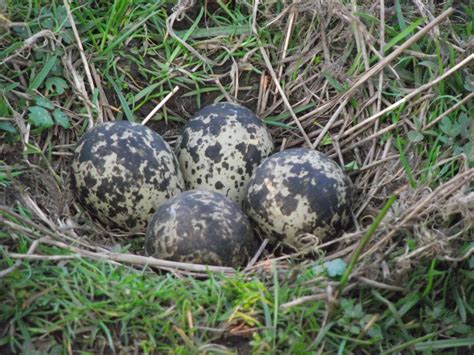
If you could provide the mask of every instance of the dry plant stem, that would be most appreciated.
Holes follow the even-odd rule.
[[[429,129],[441,120],[446,116],[457,109],[465,103],[474,98],[474,93],[471,93],[465,97],[457,103],[447,110],[438,116],[429,123],[422,128],[422,132]]]
[[[68,240],[70,242],[76,243],[88,248],[96,250],[106,251],[105,249],[97,246],[93,246],[89,245],[82,241],[78,239],[72,238],[64,234],[56,234],[52,232],[48,229],[18,214],[8,207],[6,206],[0,205],[0,211],[12,217],[28,226],[30,229],[16,223],[12,223],[1,215],[0,216],[0,225],[2,224],[8,226],[11,230],[15,230],[24,233],[32,234],[33,238],[42,238],[32,231],[35,230],[51,238],[56,239],[60,238]]]
[[[281,304],[280,307],[282,309],[286,309],[306,303],[310,302],[326,300],[327,295],[324,293],[319,293],[321,294],[317,294],[308,296],[304,296],[294,300],[287,303]]]
[[[361,214],[369,204],[370,202],[373,198],[375,194],[380,187],[377,183],[380,177],[381,171],[379,168],[378,170],[376,170],[374,178],[373,177],[374,184],[370,189],[368,193],[367,192],[368,197],[364,202],[363,204],[355,214],[356,218],[359,218]],[[389,137],[385,144],[385,146],[384,150],[382,154],[382,159],[386,157],[388,154],[389,150],[391,146],[392,139],[393,138]]]
[[[180,87],[179,86],[175,86],[171,92],[167,94],[165,98],[152,110],[142,122],[141,124],[144,125],[161,109],[174,94],[178,91]]]
[[[466,58],[437,78],[429,83],[425,84],[414,90],[409,94],[388,107],[374,115],[363,121],[357,124],[344,132],[343,137],[345,137],[365,126],[375,121],[380,117],[405,103],[420,93],[432,87],[448,77],[463,67],[471,62],[474,58],[474,54],[472,54]]]
[[[67,12],[68,16],[76,41],[84,67],[85,72],[87,77],[91,92],[93,95],[95,88],[94,83],[89,65],[83,48],[81,39],[78,32],[70,7],[69,0],[64,0],[64,5]]]
[[[362,145],[385,134],[402,125],[403,121],[401,120],[397,122],[392,124],[388,126],[356,142],[350,145],[346,145],[346,143],[352,141],[353,139],[354,138],[344,140],[341,144],[346,146],[346,147],[342,149],[342,153],[344,153]],[[335,152],[329,155],[332,156],[330,157],[335,156]]]
[[[380,317],[380,315],[378,314],[374,314],[376,315],[373,315],[367,324],[358,335],[357,339],[362,339],[365,335],[372,327],[377,321]]]
[[[287,25],[287,29],[281,57],[280,61],[284,60],[286,57],[290,39],[292,34],[293,26],[296,14],[296,12],[294,9],[290,11],[289,17]],[[283,70],[283,64],[280,64],[278,70],[278,80],[280,81],[282,76]]]
[[[443,21],[453,12],[453,8],[449,8],[409,39],[407,41],[362,75],[351,86],[351,88],[344,93],[337,96],[315,110],[306,114],[299,119],[301,120],[305,120],[327,110],[345,98],[350,97],[360,86],[387,66],[397,57],[429,32],[433,28]]]
[[[384,52],[385,38],[384,40],[385,32],[385,9],[384,0],[380,0],[380,38],[379,49],[382,56],[384,56]],[[379,75],[379,79],[377,93],[377,102],[375,106],[375,113],[380,112],[382,107],[382,96],[384,75],[384,71],[382,70]],[[377,144],[377,140],[373,139],[371,147],[369,153],[369,162],[373,161],[375,157],[375,151]],[[377,133],[379,126],[379,121],[377,120],[374,126],[374,133]],[[375,180],[377,180],[380,173],[377,170]]]
[[[394,159],[398,159],[400,157],[398,154],[394,154],[389,156],[373,162],[367,165],[366,165],[359,169],[354,171],[350,172],[349,173],[350,176],[362,173],[363,172],[371,169],[381,164],[383,164],[389,161]]]
[[[405,291],[405,289],[401,287],[386,284],[376,281],[360,276],[356,278],[361,281],[363,283],[369,285],[369,286],[392,291],[403,292]]]
[[[21,259],[19,259],[15,261],[14,265],[4,270],[0,271],[0,279],[6,276],[12,272],[16,269],[21,265]],[[34,252],[38,246],[42,241],[46,240],[46,238],[40,238],[40,239],[33,241],[25,255],[29,256],[34,253]]]
[[[286,107],[290,113],[294,121],[304,138],[309,147],[313,148],[313,144],[307,135],[299,120],[294,112],[292,107],[288,100],[288,99],[280,84],[274,69],[273,68],[270,60],[264,46],[258,38],[257,23],[256,19],[259,2],[260,1],[256,0],[253,9],[252,29],[255,36],[257,37],[260,51],[264,60],[268,70],[281,97]]]
[[[448,182],[440,186],[422,200],[416,205],[407,211],[399,223],[396,224],[390,231],[390,232],[383,237],[366,252],[362,256],[362,258],[377,251],[380,247],[391,239],[397,232],[401,228],[407,225],[410,220],[417,215],[419,215],[423,209],[427,207],[432,200],[439,200],[445,198],[468,182],[474,180],[474,167],[460,174],[452,179]]]
[[[73,259],[77,259],[81,257],[79,254],[67,255],[48,255],[30,254],[32,255],[27,254],[9,253],[9,256],[14,259],[31,260],[39,260],[56,261],[69,260]]]
[[[263,46],[259,40],[259,45],[262,56],[263,57],[268,70],[275,84],[277,89],[281,96],[286,107],[290,113],[294,121],[309,147],[314,148],[312,143],[301,124],[294,111],[288,99],[279,82],[275,72],[273,68],[267,53]]]
[[[186,263],[163,260],[152,257],[148,257],[124,253],[102,252],[93,252],[72,246],[62,242],[50,240],[46,240],[44,243],[66,249],[82,256],[97,260],[114,261],[114,262],[138,265],[145,265],[165,269],[165,268],[199,272],[213,272],[229,274],[234,274],[236,269],[229,267],[224,267]]]
[[[260,256],[264,250],[269,241],[268,239],[265,239],[261,244],[259,248],[253,257],[248,263],[244,271],[246,271],[252,267],[257,261]]]
[[[331,117],[324,127],[319,135],[315,141],[313,145],[314,148],[317,148],[323,139],[324,137],[331,128],[339,116],[342,111],[345,107],[349,99],[345,99],[340,105],[333,115]]]
[[[427,34],[427,33],[441,22],[445,20],[448,16],[452,14],[453,10],[452,8],[449,8],[440,15],[435,19],[428,24],[421,30],[406,41],[403,46],[395,50],[387,56],[380,62],[376,64],[364,73],[351,87],[347,92],[343,93],[341,98],[348,96],[360,86],[373,76],[379,72],[401,54],[403,53],[404,49],[409,47]]]
[[[91,71],[96,84],[99,91],[100,103],[100,107],[103,109],[98,111],[99,113],[98,122],[103,124],[104,120],[104,114],[102,110],[104,110],[105,114],[108,116],[108,120],[112,120],[114,119],[114,115],[112,112],[111,108],[104,90],[100,80],[100,77],[94,65],[95,64],[91,64]]]
[[[24,41],[24,45],[20,48],[16,50],[13,54],[9,56],[2,61],[1,60],[0,65],[3,65],[19,55],[22,51],[28,48],[33,46],[37,40],[43,37],[46,37],[51,39],[55,39],[55,37],[54,33],[50,30],[41,30],[30,37]]]
[[[444,259],[448,261],[455,262],[462,262],[466,260],[472,256],[473,254],[474,256],[474,247],[471,247],[463,256],[458,258],[454,258],[449,256],[445,256]]]

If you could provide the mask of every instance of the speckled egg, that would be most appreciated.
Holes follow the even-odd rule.
[[[220,194],[213,192],[201,190],[195,190],[186,192],[175,197],[159,206],[149,223],[146,234],[145,247],[147,255],[167,260],[210,265],[238,267],[244,265],[253,254],[255,245],[253,230],[248,219],[237,204],[229,200]]]
[[[304,148],[296,148],[283,151],[275,154],[265,160],[255,171],[249,182],[244,207],[245,211],[260,231],[273,243],[280,242],[298,249],[304,245],[303,238],[309,234],[317,237],[321,240],[337,237],[347,228],[351,220],[351,183],[349,179],[335,162],[325,155],[317,151]]]
[[[178,139],[176,153],[182,170],[186,185],[188,189],[200,189],[218,192],[240,205],[244,197],[247,183],[254,170],[273,150],[273,144],[271,136],[262,122],[252,111],[240,105],[231,103],[218,103],[204,107],[192,118],[186,124],[181,135]]]
[[[176,157],[168,144],[154,131],[142,125],[125,121],[115,121],[106,123],[95,127],[84,135],[75,149],[71,169],[71,185],[73,192],[81,205],[95,218],[108,226],[128,231],[144,231],[148,220],[159,204],[184,190],[184,181]]]

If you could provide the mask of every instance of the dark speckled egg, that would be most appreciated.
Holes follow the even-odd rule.
[[[80,203],[92,216],[108,226],[128,231],[144,231],[148,220],[158,205],[184,190],[184,181],[176,158],[170,147],[157,133],[142,125],[125,121],[116,121],[103,124],[92,129],[83,136],[75,149],[71,169],[71,187],[76,197]]]
[[[217,192],[240,204],[244,198],[247,183],[254,170],[273,150],[273,144],[271,136],[262,122],[252,111],[240,105],[231,103],[218,103],[204,107],[192,118],[186,124],[181,135],[178,139],[176,153],[188,189],[200,189]]]
[[[274,243],[280,242],[298,249],[304,245],[302,237],[312,234],[321,240],[334,238],[341,234],[348,226],[351,220],[351,183],[349,179],[335,162],[325,155],[317,151],[304,148],[296,148],[283,151],[275,154],[265,160],[255,171],[249,182],[248,189],[244,203],[244,210],[260,231]]]
[[[145,248],[147,255],[166,260],[211,265],[236,267],[243,266],[253,254],[255,245],[253,230],[248,219],[237,204],[217,193],[203,190],[196,190],[183,193],[160,205],[151,219],[146,233]]]

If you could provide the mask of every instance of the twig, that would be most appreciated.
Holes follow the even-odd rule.
[[[373,280],[360,276],[358,276],[357,279],[362,282],[372,287],[384,289],[393,291],[404,292],[405,290],[404,288],[392,285],[385,284],[377,281]]]
[[[313,144],[307,135],[304,129],[296,115],[287,97],[280,84],[267,53],[259,38],[258,40],[259,48],[268,70],[284,103],[286,107],[290,113],[294,121],[304,138],[309,147],[314,148]],[[255,35],[258,39],[258,34],[256,26],[256,19],[257,9],[259,1],[255,1],[254,9],[253,14],[253,23],[252,28]]]
[[[70,7],[69,0],[63,0],[66,11],[73,31],[83,64],[90,88],[92,94],[94,93],[95,87],[93,79],[85,53],[83,48],[81,39],[78,32]]]
[[[409,101],[413,97],[417,95],[421,92],[430,88],[437,84],[451,75],[473,60],[474,60],[474,54],[472,54],[466,58],[449,70],[442,75],[430,82],[425,84],[414,90],[406,96],[396,102],[383,110],[363,121],[362,121],[344,132],[342,137],[345,137],[349,135],[353,132],[375,121],[380,117],[396,108]]]
[[[434,199],[440,200],[438,199],[444,198],[455,190],[464,185],[467,181],[471,181],[474,176],[474,168],[473,168],[459,174],[448,182],[440,186],[422,200],[416,205],[408,210],[402,217],[401,221],[394,226],[386,235],[379,240],[367,251],[361,256],[363,257],[376,251],[380,246],[384,244],[389,240],[397,233],[399,229],[406,225],[414,216],[419,215],[421,210],[427,206]]]
[[[146,125],[147,122],[163,107],[166,103],[180,88],[179,86],[175,86],[171,92],[167,94],[165,98],[153,109],[141,123],[142,125]]]
[[[328,131],[330,130],[334,123],[337,119],[342,111],[345,107],[349,99],[345,99],[331,117],[322,130],[317,138],[314,143],[314,148],[318,147],[321,142]]]
[[[21,265],[21,259],[19,259],[15,261],[14,265],[4,270],[0,271],[0,278],[5,277],[16,269]],[[28,256],[32,254],[36,249],[40,243],[41,242],[47,239],[47,237],[45,237],[34,241],[33,242],[30,246],[26,254]]]
[[[49,255],[29,254],[9,253],[9,256],[14,259],[31,260],[43,260],[52,261],[67,260],[76,259],[82,257],[78,254],[68,255]]]
[[[303,120],[321,113],[327,110],[339,102],[344,98],[350,97],[354,91],[373,76],[383,69],[402,53],[411,46],[423,37],[433,28],[446,19],[453,11],[452,7],[448,9],[423,28],[382,60],[363,74],[352,84],[350,89],[340,95],[337,96],[315,110],[306,114],[299,119]]]
[[[268,239],[265,239],[261,244],[259,248],[255,254],[252,258],[248,263],[245,269],[246,270],[252,267],[256,262],[265,248],[269,241]]]
[[[148,257],[125,253],[103,252],[93,252],[72,246],[59,241],[48,240],[44,243],[69,250],[82,256],[97,260],[115,261],[115,262],[139,265],[145,265],[165,269],[174,269],[201,272],[213,272],[231,274],[235,273],[235,269],[230,267],[225,267],[186,263],[163,260],[152,257]]]
[[[399,154],[395,154],[389,156],[373,162],[360,168],[360,169],[350,172],[349,171],[349,175],[355,175],[361,173],[374,167],[387,162],[394,159],[398,159],[400,156]]]
[[[319,293],[321,294],[317,294],[309,296],[305,296],[301,297],[289,302],[280,305],[280,308],[285,309],[301,305],[302,304],[310,302],[326,300],[327,298],[327,294],[325,293]]]
[[[467,102],[474,97],[474,93],[471,93],[465,97],[450,108],[445,111],[438,116],[429,123],[425,125],[422,129],[422,131],[424,131],[429,129],[441,120],[446,116],[457,109],[462,105]]]

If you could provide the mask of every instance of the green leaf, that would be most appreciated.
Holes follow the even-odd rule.
[[[135,119],[126,99],[122,91],[119,86],[110,76],[106,74],[106,76],[109,81],[112,85],[118,97],[121,104],[122,109],[128,121],[133,122],[135,122]]]
[[[0,116],[4,117],[8,117],[10,114],[10,113],[9,107],[5,99],[3,99],[0,95]]]
[[[440,128],[445,134],[449,135],[451,131],[452,127],[452,123],[449,117],[447,116],[443,118],[442,119],[440,123]]]
[[[384,51],[386,52],[391,48],[401,41],[403,40],[411,34],[411,32],[415,31],[418,26],[423,23],[424,19],[419,19],[415,21],[410,25],[403,29],[403,31],[398,34],[387,43],[384,47]]]
[[[56,54],[48,59],[43,67],[30,83],[29,87],[29,91],[33,91],[39,88],[45,80],[48,75],[53,67],[55,65],[58,58]]]
[[[375,324],[371,326],[367,333],[371,338],[382,339],[383,339],[383,334],[381,328],[378,324]]]
[[[29,116],[28,118],[30,123],[36,127],[43,128],[49,128],[53,126],[54,122],[49,112],[45,108],[37,106],[34,106],[29,108]]]
[[[327,81],[340,93],[344,92],[344,88],[329,72],[325,71],[324,70],[323,74]]]
[[[324,263],[325,268],[326,266],[327,273],[329,277],[334,277],[343,275],[347,267],[347,263],[343,260],[339,258]]]
[[[435,62],[428,60],[424,61],[422,61],[418,63],[418,65],[427,67],[427,68],[431,69],[433,73],[437,74],[438,68],[437,62],[436,64]]]
[[[36,96],[38,97],[35,97],[35,104],[38,106],[51,110],[55,107],[53,103],[49,100],[40,96]]]
[[[409,131],[407,135],[408,136],[408,140],[413,143],[417,143],[423,141],[424,137],[422,133],[417,131]]]
[[[414,349],[420,351],[430,351],[443,349],[447,349],[451,350],[457,347],[469,347],[474,346],[474,337],[469,338],[449,339],[444,340],[428,341],[423,343],[415,344]]]
[[[218,36],[235,36],[252,33],[252,29],[249,24],[241,25],[236,25],[232,25],[215,27],[203,28],[196,28],[189,36],[190,40],[191,39],[214,38]],[[176,31],[176,34],[178,37],[185,38],[187,32],[185,29],[180,31]]]
[[[359,169],[359,167],[357,161],[354,160],[350,162],[346,164],[345,163],[344,169],[348,171],[354,171],[358,169]]]
[[[5,121],[0,121],[0,130],[15,134],[16,133],[16,129],[11,122]]]
[[[68,116],[61,110],[59,109],[55,109],[53,112],[54,122],[55,120],[56,124],[66,129],[70,128],[70,124]]]
[[[54,76],[47,79],[45,84],[46,88],[50,91],[52,91],[60,95],[63,94],[68,86],[67,82],[61,77]]]

